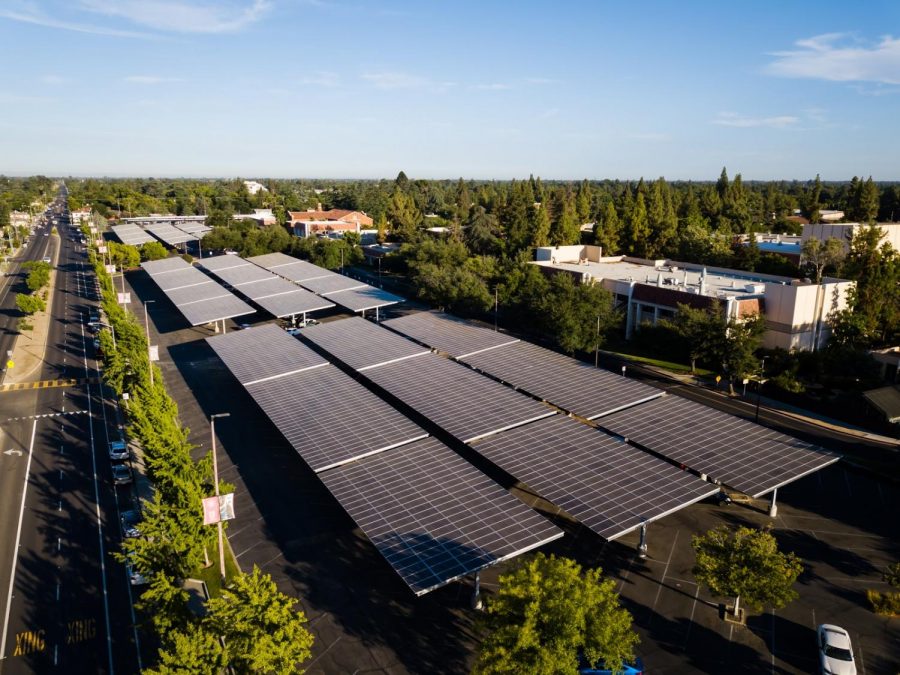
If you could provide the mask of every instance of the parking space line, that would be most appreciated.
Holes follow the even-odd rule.
[[[688,626],[683,646],[681,651],[687,651],[687,646],[691,632],[693,624],[693,618],[698,600],[700,587],[699,585],[696,585],[694,598],[689,618]]]
[[[862,647],[858,633],[857,635],[857,641],[859,657],[859,661],[860,665],[863,675],[865,675],[866,669],[865,670],[864,656]]]
[[[667,573],[677,542],[680,530],[676,530],[675,534],[668,558],[665,564],[662,576],[659,583],[655,599],[651,609],[651,620],[661,594],[662,588],[663,588]]]
[[[849,497],[852,497],[852,490],[850,485],[849,476],[847,471],[842,471],[843,474],[847,488]]]
[[[770,649],[771,653],[771,659],[772,673],[775,674],[775,612],[774,607],[771,611],[771,645]]]

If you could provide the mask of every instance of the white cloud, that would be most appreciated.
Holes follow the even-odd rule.
[[[81,33],[103,35],[115,37],[137,38],[146,39],[154,37],[148,34],[132,31],[122,30],[84,23],[61,20],[47,15],[34,3],[28,0],[14,0],[5,7],[0,9],[0,18],[36,25]]]
[[[511,84],[503,83],[487,83],[485,84],[480,84],[472,85],[472,89],[487,91],[499,91],[510,90],[514,88]]]
[[[332,88],[339,87],[341,83],[340,77],[337,73],[324,71],[320,71],[303,77],[299,80],[298,84]]]
[[[167,77],[151,75],[133,75],[124,77],[124,81],[129,83],[153,85],[166,83],[179,82],[183,82],[182,78]]]
[[[724,126],[742,128],[757,128],[761,127],[776,128],[784,128],[800,122],[798,117],[785,115],[768,117],[748,117],[732,112],[721,112],[716,119],[712,120],[713,124]]]
[[[795,44],[798,49],[773,53],[775,59],[766,69],[771,74],[784,77],[854,82],[873,82],[896,85],[900,83],[900,40],[889,35],[884,37],[876,44],[867,46],[850,40],[848,35],[840,33],[830,33],[799,40]]]
[[[421,76],[395,71],[380,71],[362,74],[361,78],[377,89],[386,90],[419,89],[427,89],[437,92],[443,92],[455,86],[455,82],[437,82]]]
[[[271,7],[269,0],[254,0],[250,3],[242,2],[197,2],[186,0],[78,0],[80,8],[89,12],[109,17],[120,18],[147,28],[163,31],[186,33],[220,33],[233,32],[259,20]]]

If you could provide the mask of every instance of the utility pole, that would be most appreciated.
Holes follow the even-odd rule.
[[[155,300],[146,300],[143,305],[145,317],[145,328],[148,352],[148,359],[151,388],[154,384],[153,364],[150,352],[151,348],[151,342],[149,330],[149,322],[147,305],[150,303],[155,302]]]
[[[595,368],[598,368],[599,347],[600,341],[600,314],[597,317],[596,344],[595,342]]]
[[[499,331],[498,330],[498,286],[495,286],[495,310],[494,314],[495,324],[495,332]]]
[[[763,384],[766,380],[764,377],[765,373],[765,362],[767,357],[763,357],[762,360],[761,372],[760,377],[757,384],[757,395],[755,415],[755,422],[758,423],[759,421],[760,404],[761,392],[761,388]]]
[[[215,418],[221,418],[230,417],[230,413],[219,413],[210,416],[213,467],[214,471],[215,494],[218,507],[219,498],[220,494],[219,489],[219,482],[217,464],[217,459],[215,429]],[[220,570],[221,579],[224,587],[226,579],[225,561],[223,539],[223,528],[221,518],[217,521]]]

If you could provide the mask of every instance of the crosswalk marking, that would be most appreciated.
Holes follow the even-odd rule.
[[[34,382],[0,385],[0,393],[15,391],[26,390],[49,388],[72,387],[87,383],[91,384],[95,384],[99,383],[99,378],[83,378],[81,379],[66,379],[50,380]]]

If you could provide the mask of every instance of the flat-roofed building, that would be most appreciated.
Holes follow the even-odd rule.
[[[813,236],[823,242],[830,237],[836,238],[844,243],[845,250],[849,250],[849,240],[865,225],[858,223],[819,223],[803,225],[802,240],[804,242]],[[884,234],[880,244],[889,243],[894,250],[900,251],[900,223],[877,223],[876,225]]]
[[[617,305],[626,313],[626,339],[645,323],[654,324],[662,318],[673,318],[680,303],[698,308],[710,308],[717,304],[731,317],[737,319],[762,313],[766,324],[763,343],[768,348],[780,347],[789,350],[810,350],[824,346],[830,334],[829,316],[848,307],[848,294],[854,282],[826,277],[821,284],[785,277],[712,267],[669,260],[648,260],[624,256],[602,257],[600,248],[595,246],[538,247],[535,263],[549,273],[569,273],[582,283],[598,282],[613,294]]]
[[[357,232],[373,226],[373,220],[364,212],[339,209],[322,210],[320,204],[317,209],[310,209],[306,211],[289,211],[289,225],[296,236],[301,237],[315,236],[321,234],[326,235],[334,233]]]

